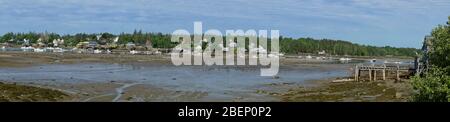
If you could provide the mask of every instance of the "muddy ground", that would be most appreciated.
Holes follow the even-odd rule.
[[[331,82],[337,78],[331,79],[325,79],[308,81],[311,85],[302,85],[286,83],[272,84],[267,84],[265,88],[255,91],[256,93],[274,98],[268,101],[302,102],[400,102],[407,101],[413,92],[407,80],[397,81],[390,80],[386,81],[368,82],[355,82],[351,81],[335,83]],[[124,81],[112,81],[108,83],[40,83],[35,82],[16,84],[20,86],[30,87],[49,90],[41,93],[51,96],[45,99],[38,97],[34,100],[24,99],[12,99],[9,101],[67,101],[90,102],[125,102],[156,101],[208,101],[203,98],[209,94],[205,92],[181,91],[157,87],[147,84],[141,84]],[[171,64],[169,56],[156,55],[152,56],[146,55],[121,55],[99,54],[41,53],[17,52],[0,52],[0,67],[13,67],[17,68],[43,64],[65,64],[89,62],[124,63],[144,63],[147,65],[152,65]],[[333,64],[323,64],[319,62],[304,61],[288,58],[290,59],[282,59],[280,63],[284,66],[300,67],[305,66],[326,70],[336,68],[341,68],[350,69],[354,64],[343,64],[339,65]],[[245,97],[234,98],[226,101],[233,101],[237,102],[244,101],[254,101]],[[25,91],[23,92],[15,92],[11,95],[24,96],[34,96]],[[0,87],[4,92],[0,93],[4,96],[8,93],[4,88]],[[14,84],[14,81],[0,81],[9,84]]]
[[[309,82],[319,83],[315,86],[288,86],[292,88],[285,92],[275,92],[259,91],[259,92],[277,97],[282,101],[287,102],[408,102],[411,98],[413,91],[411,86],[407,80],[403,81],[396,81],[392,80],[384,81],[360,82],[352,81],[340,82],[336,83],[331,80],[318,80]],[[274,86],[277,87],[287,87],[285,86]]]

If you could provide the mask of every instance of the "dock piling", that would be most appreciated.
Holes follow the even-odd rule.
[[[381,71],[382,75],[382,79],[385,80],[387,79],[388,72],[391,71],[395,72],[396,74],[395,80],[400,80],[400,73],[403,72],[408,72],[410,71],[410,67],[408,66],[401,66],[397,64],[398,65],[388,66],[384,65],[386,64],[381,65],[377,65],[371,64],[373,65],[359,65],[355,66],[354,73],[355,81],[360,81],[363,76],[368,77],[368,80],[371,81],[377,81],[379,76],[377,76],[377,72]],[[367,72],[368,76],[366,75],[361,75],[361,73],[366,74],[362,72]]]

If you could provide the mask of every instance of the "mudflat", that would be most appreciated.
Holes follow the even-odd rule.
[[[16,83],[21,85],[37,87],[63,93],[68,97],[56,99],[57,101],[104,102],[169,101],[232,101],[236,102],[245,101],[370,101],[406,101],[410,92],[407,81],[401,82],[386,81],[378,82],[351,82],[333,83],[332,80],[348,76],[354,64],[344,64],[329,62],[309,60],[301,60],[294,58],[280,58],[280,72],[278,77],[258,77],[258,68],[248,67],[222,67],[218,66],[206,67],[177,67],[172,65],[169,55],[135,55],[101,54],[53,53],[7,52],[0,52],[0,75],[6,78],[0,80],[6,83]],[[33,78],[26,78],[26,76],[37,76]]]

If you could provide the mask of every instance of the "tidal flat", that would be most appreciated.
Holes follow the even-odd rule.
[[[408,94],[402,92],[404,96],[398,97],[395,85],[408,83],[365,83],[349,82],[337,84],[331,83],[332,79],[348,77],[354,64],[344,64],[332,62],[320,62],[299,60],[295,58],[280,58],[280,69],[277,77],[263,77],[259,75],[261,67],[255,66],[176,66],[171,63],[170,56],[160,55],[131,55],[97,54],[49,53],[9,52],[0,52],[0,81],[9,84],[16,84],[54,90],[68,96],[54,101],[97,102],[158,102],[189,101],[196,102],[200,101],[249,102],[304,101],[402,101]],[[367,92],[365,96],[359,92]],[[338,97],[343,95],[347,97]]]

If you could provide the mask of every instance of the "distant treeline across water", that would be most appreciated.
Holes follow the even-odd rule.
[[[41,39],[43,44],[44,43],[50,46],[53,39],[64,39],[64,43],[63,46],[69,47],[73,47],[79,43],[85,41],[96,41],[100,44],[112,43],[116,37],[119,37],[118,44],[125,44],[129,42],[132,42],[138,45],[145,45],[149,41],[151,41],[151,45],[155,48],[174,48],[177,44],[170,41],[171,37],[171,34],[155,33],[150,33],[139,31],[135,31],[132,33],[122,33],[118,34],[104,33],[94,33],[90,34],[84,33],[62,35],[55,33],[38,33],[34,32],[22,33],[14,33],[10,32],[0,36],[0,43],[6,43],[19,45],[23,44],[24,39],[30,40],[30,43],[37,43],[37,40]],[[319,52],[323,52],[327,55],[339,55],[362,56],[415,56],[416,52],[420,53],[419,49],[411,48],[399,48],[387,46],[383,47],[356,44],[348,41],[325,39],[301,38],[296,39],[290,38],[280,37],[280,51],[287,54],[302,54],[306,53],[313,54],[318,54]]]

